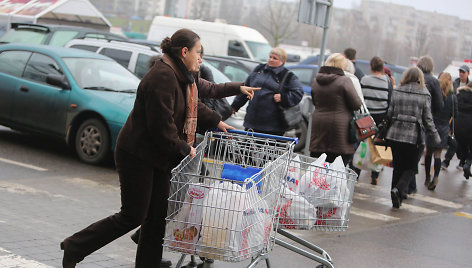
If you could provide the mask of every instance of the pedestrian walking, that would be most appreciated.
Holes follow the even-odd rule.
[[[386,118],[392,91],[393,89],[393,85],[389,78],[384,71],[384,61],[379,57],[375,56],[371,59],[370,64],[371,74],[364,76],[361,80],[361,85],[364,96],[365,102],[370,113],[377,125],[381,123]],[[379,172],[372,170],[371,173],[371,185],[377,185],[377,181],[379,176]]]
[[[291,72],[284,66],[287,56],[286,52],[281,48],[275,48],[271,50],[267,64],[261,64],[256,67],[246,80],[245,85],[253,87],[261,88],[261,90],[256,91],[253,98],[249,103],[247,107],[243,125],[248,130],[252,130],[258,132],[282,136],[288,129],[283,120],[282,108],[288,108],[297,105],[301,100],[304,94],[301,83],[296,75]],[[235,113],[249,100],[243,95],[238,95],[231,105]],[[285,83],[281,86],[285,76]]]
[[[327,153],[327,162],[333,162],[338,155],[341,155],[345,164],[348,164],[354,152],[354,144],[350,143],[348,139],[349,124],[353,116],[353,112],[361,107],[362,102],[357,93],[350,78],[345,75],[343,70],[346,64],[346,59],[341,53],[334,53],[328,57],[324,65],[320,69],[312,85],[311,95],[313,104],[316,108],[312,116],[312,123],[310,145],[310,155],[313,157],[318,157],[323,153]]]
[[[425,180],[425,186],[430,190],[434,190],[438,183],[438,178],[441,168],[441,153],[444,148],[447,148],[447,142],[450,129],[449,121],[454,114],[457,114],[457,102],[453,93],[453,89],[451,75],[448,73],[442,73],[439,78],[440,85],[444,101],[444,107],[433,115],[433,120],[436,128],[440,136],[441,140],[441,144],[434,144],[431,140],[429,136],[426,136],[425,172],[426,177]],[[430,172],[433,154],[434,156],[434,173],[432,181]]]
[[[392,203],[394,208],[399,208],[403,199],[407,196],[405,190],[416,174],[418,163],[419,146],[423,144],[424,131],[431,136],[436,144],[440,143],[440,138],[433,121],[431,110],[431,106],[430,95],[425,86],[423,71],[416,67],[411,67],[404,72],[401,81],[401,85],[394,90],[387,116],[391,121],[391,125],[387,132],[386,138],[390,143],[392,149],[393,161],[393,172],[391,190],[391,195]]]
[[[357,66],[356,65],[356,55],[357,51],[353,48],[346,48],[344,51],[344,56],[353,63],[355,68],[355,72],[354,74],[360,81],[364,75],[363,71]]]
[[[457,167],[458,169],[462,169],[465,163],[465,159],[463,151],[465,150],[459,143],[452,139],[449,139],[448,149],[445,155],[445,159],[442,163],[442,168],[447,169],[449,165],[451,159],[453,158],[454,154],[457,154],[457,158],[459,159],[459,163]],[[457,99],[457,90],[461,87],[465,87],[469,82],[469,77],[470,69],[468,65],[462,65],[459,69],[459,77],[453,81],[453,86],[454,94]],[[456,123],[452,120],[452,124]]]
[[[462,148],[463,152],[463,161],[464,159],[463,173],[464,177],[468,180],[471,175],[472,151],[472,87],[472,82],[467,85],[467,86],[458,88],[457,101],[458,99],[458,111],[456,119],[455,130],[458,143]]]
[[[197,124],[201,127],[208,128],[217,127],[224,131],[233,127],[222,122],[220,116],[198,100],[198,91],[192,72],[198,72],[201,46],[200,38],[197,34],[187,29],[181,29],[163,40],[161,46],[163,54],[143,78],[138,88],[134,107],[119,134],[115,151],[115,162],[120,181],[121,197],[121,211],[95,223],[67,238],[60,244],[64,252],[63,267],[72,268],[90,254],[140,225],[141,229],[137,251],[135,267],[158,267],[162,257],[162,247],[165,225],[171,170],[186,156],[195,157],[196,151],[193,146]],[[240,91],[240,84],[226,87],[227,94],[235,94]]]

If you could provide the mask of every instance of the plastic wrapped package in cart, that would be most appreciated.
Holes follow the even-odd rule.
[[[298,189],[298,194],[291,191],[286,187],[279,208],[279,227],[290,229],[342,230],[347,228],[349,212],[356,178],[355,173],[345,167],[340,156],[332,163],[325,162],[326,155],[324,154],[317,159],[304,156],[299,156],[292,159],[290,166],[295,166],[294,162],[299,160],[300,173]]]

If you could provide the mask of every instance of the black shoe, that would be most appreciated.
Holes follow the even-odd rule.
[[[371,184],[373,185],[377,185],[377,178],[371,178]]]
[[[391,191],[391,194],[392,204],[394,208],[399,208],[401,204],[402,199],[401,194],[397,188],[393,188]]]
[[[409,189],[408,192],[408,194],[413,194],[417,193],[417,189]]]
[[[166,259],[162,258],[160,263],[160,267],[163,268],[167,268],[172,266],[172,264],[171,260]]]
[[[447,169],[449,165],[449,161],[448,163],[445,159],[444,161],[442,161],[441,165],[441,169],[446,170],[447,170]]]
[[[75,261],[68,255],[66,249],[65,251],[65,247],[64,242],[61,242],[60,245],[61,250],[64,250],[64,253],[62,261],[62,267],[65,268],[75,268],[77,263],[76,261]]]
[[[463,167],[463,173],[464,177],[468,180],[471,175],[471,163],[470,161],[466,161]]]
[[[431,182],[431,178],[428,176],[426,176],[424,184],[427,188],[429,186]]]
[[[131,235],[130,237],[137,245],[139,241],[140,229],[140,227],[136,232]]]
[[[434,191],[438,183],[438,177],[434,177],[430,184],[429,183],[428,190]]]

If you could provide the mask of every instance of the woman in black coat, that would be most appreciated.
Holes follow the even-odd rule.
[[[465,87],[458,89],[457,99],[458,101],[458,113],[456,117],[455,124],[455,132],[458,143],[463,147],[464,153],[465,163],[463,169],[463,175],[467,180],[471,175],[472,151],[472,88],[472,82]]]

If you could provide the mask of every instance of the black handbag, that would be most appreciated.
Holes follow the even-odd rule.
[[[225,98],[208,98],[206,99],[202,99],[201,101],[211,109],[215,111],[222,116],[222,121],[224,121],[229,118],[232,114],[232,108],[228,102]]]
[[[283,107],[280,105],[278,105],[282,115],[281,119],[285,128],[289,130],[293,129],[298,127],[298,126],[303,120],[303,118],[300,105],[298,104],[288,108]],[[291,72],[289,71],[287,72],[286,72],[279,86],[279,93],[282,94],[283,92],[284,85],[287,79],[287,78]]]

